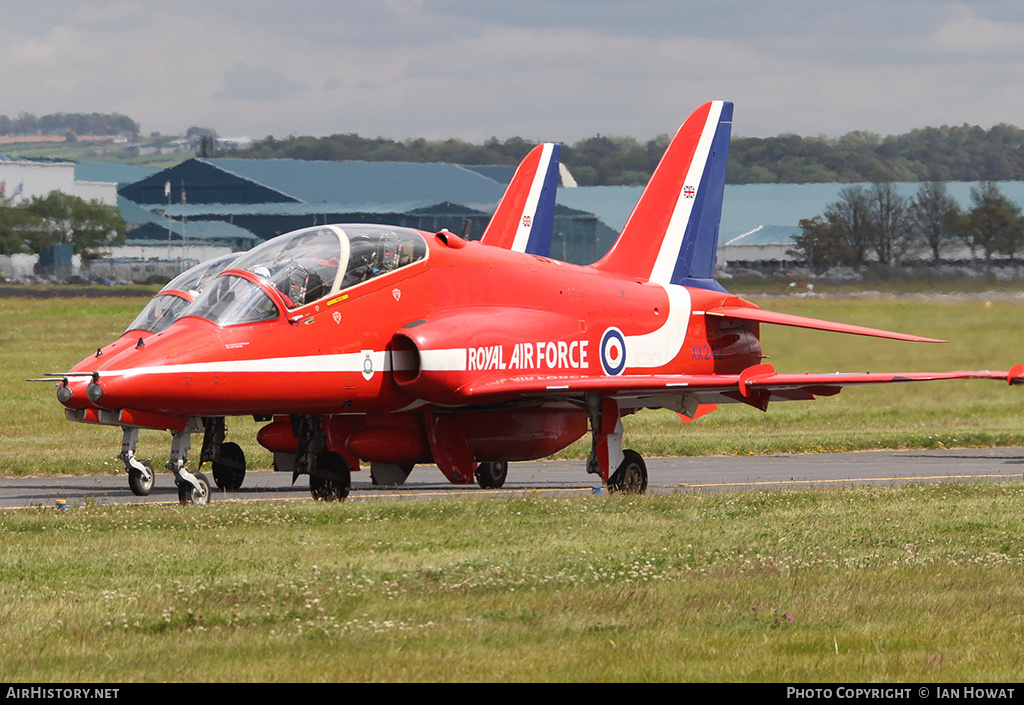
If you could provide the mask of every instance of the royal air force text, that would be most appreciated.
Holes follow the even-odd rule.
[[[504,370],[585,369],[588,365],[588,340],[574,340],[572,341],[546,341],[517,343],[511,346],[496,345],[472,348],[468,348],[468,371]]]

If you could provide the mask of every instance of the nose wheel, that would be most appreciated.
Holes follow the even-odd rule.
[[[139,496],[148,496],[151,492],[155,481],[153,465],[148,460],[136,460],[145,468],[141,471],[129,466],[128,473],[129,487],[134,495]]]
[[[183,505],[192,505],[203,506],[209,503],[210,497],[210,484],[209,480],[205,474],[197,472],[194,476],[198,486],[186,481],[178,482],[178,492],[179,502]]]

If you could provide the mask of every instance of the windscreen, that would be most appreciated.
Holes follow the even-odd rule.
[[[187,270],[170,281],[161,291],[177,290],[191,293],[194,296],[211,280],[218,274],[228,268],[233,261],[239,257],[239,253],[231,253],[201,263]]]
[[[278,308],[270,297],[258,285],[240,277],[228,274],[224,274],[217,278],[212,285],[208,286],[188,308],[186,314],[202,317],[222,326],[227,326],[273,319],[279,315]]]
[[[180,315],[190,302],[186,299],[174,294],[162,294],[158,293],[144,308],[124,332],[136,330],[157,333],[169,327]]]
[[[182,312],[191,302],[191,298],[184,298],[178,294],[169,292],[183,292],[194,299],[201,291],[204,286],[238,257],[238,253],[231,253],[201,263],[187,270],[170,281],[144,308],[124,332],[136,330],[157,333],[167,328],[180,316]]]

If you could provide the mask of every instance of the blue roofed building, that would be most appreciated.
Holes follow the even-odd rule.
[[[467,166],[434,163],[350,162],[197,158],[146,176],[119,189],[121,201],[135,204],[148,215],[138,219],[129,239],[197,243],[203,237],[240,250],[285,232],[312,225],[335,222],[377,222],[434,231],[445,229],[479,239],[515,170],[507,166]],[[822,184],[726,185],[718,251],[719,268],[735,263],[792,263],[793,238],[800,233],[799,221],[820,215],[850,184]],[[579,264],[593,263],[608,250],[617,237],[642,192],[642,187],[567,187],[558,190],[551,256]],[[948,190],[964,207],[968,207],[970,184],[951,183]],[[1001,182],[1001,190],[1018,203],[1024,196],[1024,184]],[[898,184],[901,194],[909,198],[916,194],[919,184]]]
[[[192,159],[120,189],[120,196],[176,220],[224,221],[244,228],[264,240],[287,231],[326,222],[382,222],[431,230],[444,227],[460,233],[467,219],[471,221],[471,229],[479,238],[506,185],[469,168],[448,164],[305,161],[300,160]]]

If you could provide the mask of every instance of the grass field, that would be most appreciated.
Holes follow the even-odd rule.
[[[683,495],[487,498],[380,502],[249,504],[219,502],[206,508],[144,505],[0,513],[0,670],[8,682],[247,681],[579,681],[958,682],[1018,682],[1024,675],[1023,484],[1003,483]]]
[[[1024,676],[1024,537],[1024,484],[1000,483],[676,495],[494,498],[317,504],[310,501],[258,504],[219,502],[206,508],[142,505],[0,512],[0,671],[8,682],[246,681],[538,681],[1017,682]],[[647,455],[823,451],[854,448],[1024,444],[1021,390],[990,381],[852,388],[830,399],[772,405],[767,414],[736,404],[684,426],[673,414],[650,412],[626,418],[626,444]],[[118,430],[65,422],[51,385],[22,382],[43,372],[64,370],[117,336],[141,307],[142,299],[0,300],[0,475],[120,472]],[[1007,368],[1024,358],[1023,304],[1011,298],[852,298],[769,300],[765,308],[951,339],[947,345],[922,345],[764,327],[764,348],[779,371],[860,371]],[[270,466],[254,442],[256,423],[239,418],[228,425],[257,468]],[[139,449],[162,462],[169,446],[167,434],[149,433]],[[583,457],[583,443],[564,454]]]
[[[776,403],[765,414],[745,405],[730,405],[687,425],[670,412],[646,411],[625,419],[625,444],[646,456],[811,452],[888,448],[1024,445],[1024,392],[995,382],[967,381],[845,389],[839,396],[810,402]],[[0,439],[0,475],[88,474],[123,471],[116,456],[121,447],[118,429],[66,422],[51,385],[23,381],[46,373],[68,369],[97,348],[117,338],[141,307],[145,299],[129,298],[0,299]],[[776,298],[761,301],[764,308],[947,339],[947,344],[916,344],[762,325],[763,350],[779,372],[935,371],[961,369],[1007,369],[1024,358],[1024,301],[1015,298],[947,297]],[[229,419],[229,436],[243,446],[252,467],[270,469],[272,458],[255,443],[256,423],[248,418]],[[141,435],[139,453],[162,467],[169,449],[169,435],[150,431]],[[584,458],[590,449],[586,437],[561,453],[559,457]]]

